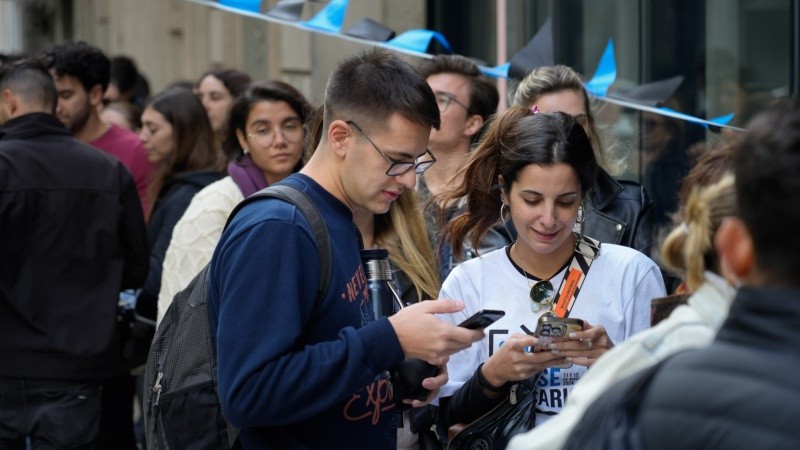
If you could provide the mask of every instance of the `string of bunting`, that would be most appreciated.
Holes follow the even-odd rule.
[[[346,30],[342,30],[349,0],[332,0],[307,20],[302,20],[306,0],[281,0],[271,7],[264,0],[187,0],[192,2],[241,15],[334,37],[361,44],[379,46],[421,58],[430,58],[434,56],[427,51],[434,41],[446,52],[453,53],[451,46],[443,34],[435,31],[423,29],[411,29],[400,34],[369,18],[362,19]],[[659,105],[669,98],[683,81],[683,77],[679,76],[640,85],[628,90],[618,89],[609,92],[609,89],[616,80],[617,72],[613,40],[609,40],[592,78],[584,84],[587,90],[594,98],[631,109],[662,115],[696,124],[716,132],[723,128],[743,130],[727,124],[733,119],[733,113],[706,120]],[[491,77],[520,79],[537,67],[554,65],[551,19],[548,19],[531,40],[506,63],[496,66],[479,65],[482,72]]]

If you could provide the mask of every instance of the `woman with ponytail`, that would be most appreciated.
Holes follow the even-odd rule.
[[[508,448],[513,450],[562,448],[575,427],[594,400],[618,381],[638,371],[654,365],[668,356],[685,349],[703,347],[710,344],[727,315],[734,294],[731,282],[724,276],[726,271],[721,265],[713,243],[716,231],[725,219],[736,214],[735,190],[733,176],[727,171],[731,169],[731,142],[725,142],[701,157],[684,182],[681,198],[682,202],[678,220],[682,221],[670,233],[662,246],[662,258],[665,265],[683,276],[688,289],[693,292],[686,305],[678,306],[669,317],[650,329],[638,334],[605,354],[580,381],[573,390],[563,411],[544,426],[514,439]]]
[[[652,212],[654,205],[644,187],[639,183],[619,178],[626,166],[626,160],[615,145],[605,146],[592,106],[592,102],[581,77],[574,69],[564,65],[538,67],[526,75],[515,88],[511,103],[518,106],[529,107],[536,105],[544,112],[559,111],[572,115],[580,122],[590,140],[600,168],[592,194],[586,201],[586,220],[580,225],[582,232],[602,241],[627,246],[651,256],[651,247],[653,243]]]
[[[442,201],[465,200],[468,209],[446,227],[453,249],[461,249],[466,238],[476,245],[490,228],[502,220],[511,220],[519,234],[515,243],[467,261],[456,267],[444,282],[439,298],[463,299],[465,310],[448,318],[457,324],[481,309],[505,310],[505,317],[486,328],[486,337],[479,343],[451,357],[448,364],[449,382],[440,392],[441,397],[452,396],[441,403],[440,414],[445,426],[473,421],[504,400],[514,381],[537,379],[536,423],[538,427],[560,411],[575,382],[609,349],[650,325],[650,299],[666,294],[657,264],[641,253],[628,247],[588,240],[574,232],[576,222],[580,222],[599,169],[590,141],[581,125],[571,116],[562,112],[544,113],[521,107],[512,107],[494,121],[463,169],[463,182]],[[554,314],[583,320],[583,330],[570,333],[568,339],[539,347],[540,340],[533,334],[540,316]],[[600,246],[598,255],[586,249]],[[576,291],[565,287],[578,285]]]

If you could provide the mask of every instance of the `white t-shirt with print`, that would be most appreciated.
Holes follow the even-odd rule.
[[[536,313],[532,312],[529,294],[532,281],[513,265],[507,254],[507,247],[464,262],[456,267],[443,284],[439,298],[461,300],[466,304],[462,312],[440,316],[440,318],[456,325],[482,309],[496,309],[505,311],[505,316],[484,330],[486,337],[468,349],[451,356],[448,364],[449,382],[440,390],[439,397],[452,396],[473,374],[478,365],[486,360],[513,333],[533,334],[539,316],[548,310],[544,307]],[[636,333],[649,327],[651,299],[665,296],[665,289],[660,271],[654,262],[639,252],[626,247],[604,243],[597,258],[592,264],[569,316],[586,320],[592,325],[603,324],[612,342],[619,343]],[[584,366],[574,365],[569,369],[549,368],[540,377],[537,391],[537,424],[541,424],[563,407],[572,387],[586,370]],[[567,270],[566,266],[550,280],[557,291]]]

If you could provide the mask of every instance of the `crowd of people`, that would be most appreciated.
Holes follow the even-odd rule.
[[[789,203],[800,171],[800,103],[792,99],[769,107],[749,124],[748,131],[705,148],[676,175],[653,163],[644,185],[621,178],[625,162],[613,156],[603,139],[580,74],[566,66],[539,67],[517,82],[507,110],[498,112],[499,91],[470,59],[442,54],[415,66],[387,50],[373,49],[343,59],[330,75],[321,104],[315,107],[297,88],[280,80],[256,80],[236,69],[208,70],[192,85],[175,84],[153,95],[131,57],[109,56],[85,42],[61,44],[0,67],[0,354],[0,449],[128,449],[161,447],[145,440],[144,367],[151,338],[179,292],[208,265],[208,316],[216,357],[219,402],[226,419],[241,430],[237,444],[243,448],[283,449],[300,448],[441,449],[460,441],[519,392],[530,392],[525,425],[487,430],[477,448],[800,448],[800,429],[793,424],[800,385],[792,375],[798,366],[798,281],[794,271],[800,240],[791,237],[800,219]],[[318,303],[316,289],[322,268],[311,224],[295,206],[275,197],[248,203],[229,221],[233,208],[256,192],[279,183],[303,191],[319,211],[331,240],[330,285]],[[399,307],[390,316],[374,316],[361,250],[387,249]],[[437,373],[420,381],[428,398],[398,398],[392,388],[393,368],[414,357],[435,366]],[[647,193],[652,181],[667,175],[683,180],[668,212]],[[654,318],[653,301],[679,292],[689,297],[663,320]],[[476,329],[458,325],[491,309],[505,313],[499,320]],[[546,337],[547,324],[573,324],[559,340]],[[672,229],[664,241],[657,240],[656,226]]]

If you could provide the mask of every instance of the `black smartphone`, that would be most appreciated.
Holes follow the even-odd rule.
[[[487,327],[504,316],[506,312],[499,310],[487,310],[489,309],[479,311],[458,325],[458,326],[470,329],[478,329]]]

